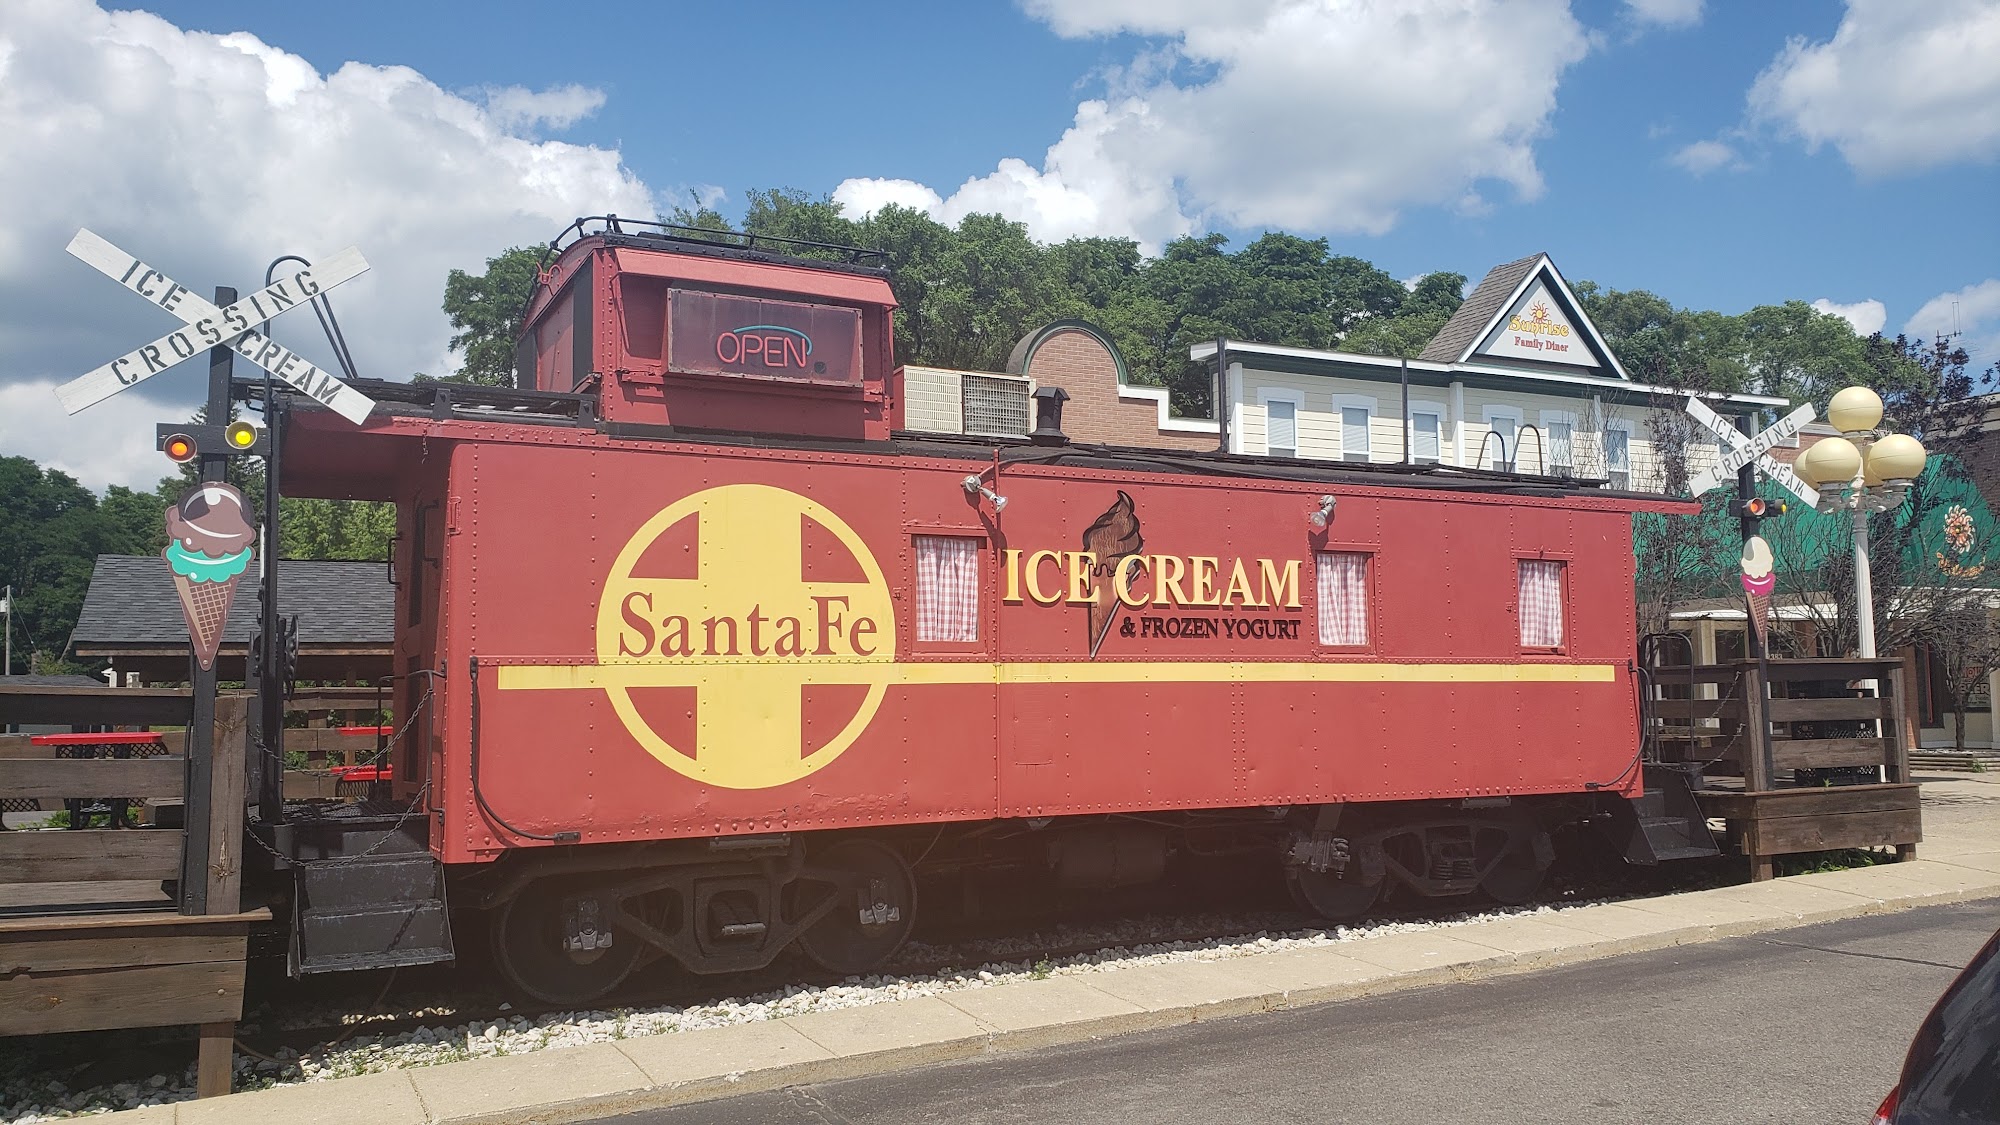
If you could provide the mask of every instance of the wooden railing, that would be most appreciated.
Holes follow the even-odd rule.
[[[1664,758],[1703,763],[1710,773],[1740,775],[1748,792],[1785,787],[1783,774],[1805,769],[1880,766],[1888,783],[1908,780],[1904,669],[1900,660],[1771,659],[1762,663],[1749,659],[1719,665],[1663,666],[1652,670],[1657,691],[1692,685],[1697,696],[1704,685],[1715,687],[1715,698],[1659,699],[1651,703]],[[1880,695],[1864,695],[1859,684],[1873,679]],[[1856,728],[1836,734],[1824,729],[1829,725]]]
[[[1695,791],[1705,815],[1725,820],[1731,846],[1749,860],[1752,879],[1770,878],[1775,856],[1850,848],[1895,847],[1900,858],[1912,858],[1922,835],[1918,787],[1908,781],[1909,744],[1903,666],[1899,660],[1774,659],[1702,666],[1665,666],[1652,669],[1655,697],[1686,687],[1694,699],[1658,698],[1649,701],[1661,759],[1699,765],[1704,776],[1741,776],[1741,787],[1711,783]],[[1806,772],[1861,767],[1858,777]]]
[[[11,735],[0,757],[0,798],[25,801],[52,798],[181,799],[182,827],[112,827],[0,832],[0,888],[7,896],[0,922],[0,1036],[186,1024],[200,1025],[197,1089],[204,1096],[229,1092],[234,1024],[241,1014],[248,930],[271,917],[266,909],[241,910],[246,783],[244,728],[248,697],[233,694],[216,700],[213,749],[203,761],[181,757],[67,758],[23,755],[52,750]],[[53,725],[98,732],[114,726],[187,725],[195,713],[192,696],[183,690],[26,687],[0,683],[0,724]],[[172,882],[179,893],[174,902],[159,894],[158,885]]]

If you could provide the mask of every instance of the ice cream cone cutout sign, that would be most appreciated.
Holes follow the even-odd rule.
[[[255,537],[241,493],[229,484],[215,482],[200,484],[167,509],[165,518],[169,541],[162,554],[171,569],[198,662],[203,669],[212,669],[238,582],[247,569],[253,554],[250,545]]]
[[[1750,626],[1762,645],[1766,640],[1770,615],[1771,599],[1775,584],[1773,569],[1773,556],[1768,544],[1762,537],[1753,535],[1745,541],[1741,557],[1742,583],[1748,597]]]

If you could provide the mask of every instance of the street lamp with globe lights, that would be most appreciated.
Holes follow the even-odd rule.
[[[1876,657],[1867,522],[1870,513],[1891,511],[1904,502],[1916,478],[1922,474],[1927,456],[1922,445],[1912,436],[1882,432],[1883,403],[1873,390],[1856,386],[1838,391],[1828,403],[1827,420],[1845,436],[1824,439],[1803,450],[1793,467],[1796,474],[1820,491],[1819,512],[1828,513],[1844,510],[1852,514],[1859,655],[1864,659]]]

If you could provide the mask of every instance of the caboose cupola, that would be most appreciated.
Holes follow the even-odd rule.
[[[871,440],[888,437],[893,298],[879,252],[789,239],[718,232],[607,216],[579,220],[554,241],[529,308],[517,353],[517,377],[522,387],[561,392],[595,388],[601,395],[601,414],[614,433],[725,432]]]

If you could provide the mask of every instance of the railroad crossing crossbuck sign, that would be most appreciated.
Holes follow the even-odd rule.
[[[365,420],[374,406],[373,401],[252,327],[365,272],[369,266],[357,248],[349,247],[220,309],[179,283],[85,228],[78,231],[67,251],[126,288],[182,319],[185,325],[56,389],[65,411],[74,414],[213,347],[225,346],[358,425]]]
[[[1725,445],[1718,467],[1695,475],[1689,482],[1691,494],[1700,495],[1735,476],[1741,468],[1754,463],[1759,470],[1795,495],[1807,506],[1817,506],[1818,492],[1796,475],[1788,466],[1769,455],[1769,450],[1794,436],[1815,417],[1815,408],[1809,404],[1799,407],[1753,438],[1746,436],[1700,401],[1690,398],[1687,411]]]

